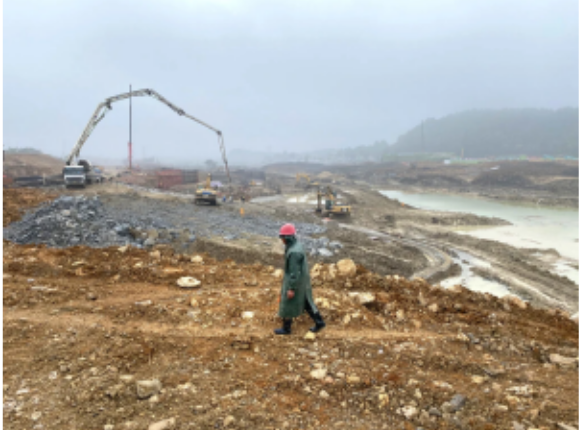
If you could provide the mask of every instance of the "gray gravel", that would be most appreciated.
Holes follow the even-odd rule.
[[[129,244],[138,247],[146,247],[161,243],[171,243],[178,240],[182,243],[192,242],[201,237],[222,237],[228,240],[234,240],[248,234],[277,237],[280,226],[285,222],[264,216],[251,215],[243,217],[231,211],[210,207],[197,207],[191,203],[129,196],[119,196],[105,198],[77,196],[62,196],[57,199],[26,214],[21,221],[13,223],[4,229],[4,238],[20,244],[45,244],[52,247],[67,247],[77,245],[85,245],[93,247],[103,247]],[[322,226],[306,223],[295,223],[299,238],[308,251],[321,249],[336,248],[342,247],[340,243],[331,242],[325,236],[317,239],[310,236],[322,234],[325,230]]]

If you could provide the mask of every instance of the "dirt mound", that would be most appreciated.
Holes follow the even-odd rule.
[[[559,194],[564,194],[577,195],[579,192],[579,185],[577,177],[576,179],[563,179],[551,181],[542,185],[542,189]]]
[[[461,186],[466,184],[466,182],[460,178],[446,175],[430,174],[419,174],[415,176],[408,176],[400,178],[400,182],[406,184],[417,185],[429,187],[446,187]]]
[[[46,154],[6,154],[3,166],[4,170],[4,174],[13,177],[25,176],[46,175],[48,176],[61,174],[64,166],[64,161]]]
[[[488,187],[499,187],[522,188],[529,188],[534,184],[527,177],[521,174],[502,170],[497,170],[495,171],[490,171],[482,173],[472,181],[473,185]]]

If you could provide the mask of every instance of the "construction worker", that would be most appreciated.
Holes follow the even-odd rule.
[[[285,224],[280,228],[279,236],[285,245],[285,266],[283,282],[281,290],[280,302],[278,315],[283,319],[283,327],[274,331],[277,335],[287,335],[291,334],[292,319],[299,316],[306,311],[316,324],[309,330],[316,333],[326,326],[313,300],[309,271],[306,255],[302,246],[296,239],[296,230],[294,224]]]

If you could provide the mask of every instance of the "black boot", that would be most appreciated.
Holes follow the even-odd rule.
[[[311,315],[311,316],[315,323],[315,326],[310,328],[309,330],[314,333],[315,333],[321,330],[326,327],[326,325],[320,313],[318,312],[316,313]]]
[[[283,319],[283,327],[278,329],[274,329],[274,333],[278,335],[290,335],[291,331],[292,319]]]

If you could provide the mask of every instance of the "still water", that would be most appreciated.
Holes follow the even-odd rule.
[[[562,257],[553,263],[553,272],[566,276],[578,283],[578,270],[573,268],[568,264],[578,265],[579,252],[578,247],[579,228],[578,209],[558,209],[542,207],[541,200],[538,205],[512,204],[462,196],[439,194],[409,194],[398,191],[382,191],[380,192],[390,198],[415,207],[428,210],[470,213],[481,216],[501,218],[513,224],[509,226],[466,228],[458,232],[480,238],[494,240],[521,248],[555,249]]]

